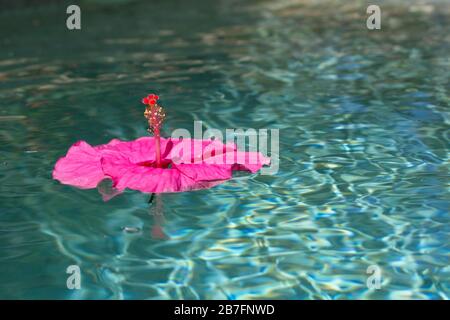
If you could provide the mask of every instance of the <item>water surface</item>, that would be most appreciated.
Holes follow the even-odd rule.
[[[450,5],[445,1],[428,4],[382,1],[382,31],[369,31],[366,27],[366,2],[252,1],[202,1],[189,5],[186,1],[159,1],[152,4],[144,1],[82,1],[82,31],[68,31],[65,26],[66,5],[50,3],[37,6],[11,5],[2,9],[0,18],[0,298],[57,299],[448,299],[449,295],[449,129]],[[275,176],[247,175],[208,190],[161,196],[162,215],[147,205],[148,195],[130,191],[104,203],[96,190],[79,190],[52,180],[51,173],[55,161],[77,140],[85,140],[94,145],[105,143],[116,137],[128,141],[147,134],[140,98],[151,91],[160,94],[168,115],[165,132],[180,128],[193,129],[193,120],[202,120],[206,128],[275,128],[280,130],[280,170]],[[80,291],[66,289],[66,267],[75,264],[81,266],[82,284]],[[381,290],[367,289],[368,266],[377,264],[382,270]]]

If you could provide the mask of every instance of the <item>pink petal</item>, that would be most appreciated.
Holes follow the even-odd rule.
[[[97,150],[85,142],[83,141],[79,141],[70,148],[66,156],[60,158],[55,165],[53,172],[53,178],[60,181],[61,183],[68,184],[82,188],[94,188],[105,176],[102,169],[100,161],[101,155]]]
[[[202,160],[215,156],[219,153],[222,154],[226,152],[235,150],[235,144],[224,144],[217,140],[184,139],[171,139],[173,144],[172,148],[166,157],[176,163],[202,163]]]
[[[118,143],[115,143],[108,149],[122,155],[126,157],[131,162],[137,164],[143,162],[155,161],[155,145],[153,137],[142,137],[132,141],[122,141]],[[164,159],[170,151],[172,147],[172,143],[170,139],[160,138],[162,158]]]
[[[113,187],[119,190],[123,190],[127,188],[144,192],[154,193],[173,192],[177,192],[187,190],[191,190],[193,185],[195,185],[195,181],[187,176],[183,175],[176,169],[164,169],[138,165],[129,161],[124,155],[120,157],[108,155],[102,158],[102,167],[105,174],[111,177],[114,183]]]
[[[222,180],[226,180],[231,179],[232,175],[231,165],[221,165],[199,164],[181,164],[173,166],[177,169],[183,174],[196,181],[205,181]]]
[[[98,151],[110,149],[116,145],[120,143],[122,143],[124,142],[118,139],[112,139],[111,141],[106,144],[98,145],[97,146],[93,146],[94,149]]]
[[[171,168],[162,169],[140,165],[130,162],[126,155],[108,154],[103,157],[101,161],[104,173],[113,180],[113,188],[120,191],[126,188],[151,193],[179,192],[209,188],[224,182],[231,177],[231,165],[226,169],[215,166],[209,166],[212,168],[207,169],[207,165],[178,165]]]

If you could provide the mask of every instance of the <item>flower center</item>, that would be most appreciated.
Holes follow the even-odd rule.
[[[154,160],[148,160],[150,161],[145,161],[137,163],[138,166],[141,166],[154,168],[158,168],[157,162]],[[168,159],[164,159],[162,160],[159,168],[164,169],[170,169],[172,166],[172,161]]]

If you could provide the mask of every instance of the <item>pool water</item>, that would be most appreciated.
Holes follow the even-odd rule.
[[[435,299],[448,299],[450,294],[449,239],[449,131],[450,6],[449,2],[382,1],[382,30],[366,29],[366,1],[198,1],[190,5],[185,1],[90,1],[81,2],[82,30],[66,30],[66,4],[45,1],[40,5],[25,6],[23,1],[3,7],[0,18],[0,299]],[[279,171],[276,175],[245,174],[209,190],[161,195],[149,206],[149,195],[130,190],[104,203],[97,189],[81,190],[55,182],[51,175],[54,164],[76,140],[85,140],[96,146],[117,137],[128,141],[147,134],[140,98],[153,91],[159,94],[167,112],[166,134],[177,128],[192,130],[194,120],[201,120],[206,128],[254,128],[279,129]],[[78,265],[81,272],[81,289],[67,289],[68,266]],[[370,265],[381,272],[379,289],[367,285]]]

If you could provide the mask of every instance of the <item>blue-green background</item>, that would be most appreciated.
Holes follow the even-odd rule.
[[[366,1],[93,1],[78,1],[82,11],[82,30],[66,30],[66,6],[72,2],[42,1],[1,1],[0,30],[0,298],[11,299],[447,299],[449,295],[449,130],[450,4],[446,1],[395,1],[369,2],[382,6],[382,29],[371,31],[366,28]],[[112,138],[130,140],[147,134],[140,98],[151,91],[159,94],[168,114],[164,132],[179,128],[193,129],[193,120],[202,120],[206,128],[267,128],[280,130],[280,171],[274,176],[244,175],[210,190],[161,196],[163,211],[156,215],[147,205],[148,195],[130,191],[104,203],[97,190],[79,190],[52,180],[53,163],[76,141],[82,139],[94,145],[108,142]],[[82,272],[81,290],[70,290],[66,286],[66,267],[78,264]],[[366,285],[369,265],[378,265],[382,271],[381,290],[368,289]]]

